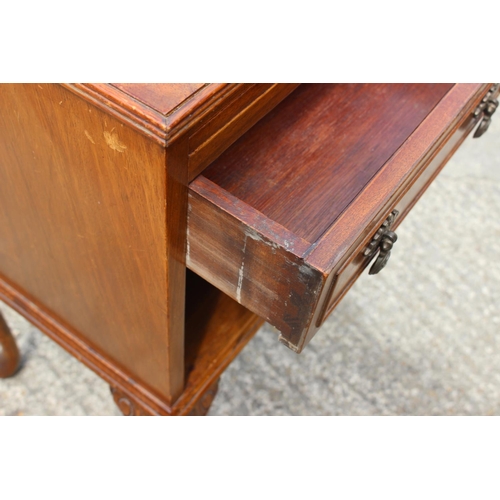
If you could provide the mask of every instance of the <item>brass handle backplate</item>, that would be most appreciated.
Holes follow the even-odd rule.
[[[379,250],[377,258],[369,271],[370,275],[376,274],[382,270],[386,265],[390,257],[392,248],[397,239],[396,233],[390,230],[391,227],[395,219],[399,213],[397,210],[393,210],[378,230],[365,250],[364,255],[368,257],[373,258]]]

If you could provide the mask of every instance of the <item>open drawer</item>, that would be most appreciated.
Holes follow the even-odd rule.
[[[380,269],[394,239],[394,230],[448,159],[483,116],[475,111],[492,86],[485,84],[303,84],[240,139],[190,184],[189,197],[187,265],[192,270],[249,309],[264,318],[281,332],[280,340],[299,353],[356,279],[373,259]],[[397,259],[397,242],[393,254]]]

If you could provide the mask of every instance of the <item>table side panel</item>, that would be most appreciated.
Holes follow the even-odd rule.
[[[167,185],[164,149],[58,85],[0,85],[0,273],[49,313],[74,329],[85,342],[126,369],[133,381],[144,382],[167,400],[175,389],[171,387],[169,359],[167,288],[167,226],[165,206]]]

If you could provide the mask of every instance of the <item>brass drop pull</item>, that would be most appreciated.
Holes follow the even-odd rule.
[[[476,109],[473,116],[478,116],[483,112],[483,116],[481,121],[473,136],[475,138],[481,137],[485,133],[489,127],[491,122],[491,117],[495,112],[499,104],[498,100],[492,97],[498,88],[498,84],[495,84],[490,90]]]
[[[397,234],[392,231],[388,231],[382,236],[379,248],[380,250],[377,259],[371,267],[369,271],[370,275],[376,274],[382,270],[386,265],[390,257],[392,248],[394,244],[397,240]]]
[[[399,212],[395,209],[387,218],[374,236],[364,253],[365,256],[372,258],[376,255],[377,251],[379,251],[377,258],[369,271],[370,275],[376,274],[382,270],[386,265],[390,257],[393,246],[397,240],[397,236],[395,232],[390,230],[393,223]]]

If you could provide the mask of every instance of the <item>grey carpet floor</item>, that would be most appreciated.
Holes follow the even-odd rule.
[[[398,229],[399,238],[387,268],[378,276],[362,275],[302,354],[296,355],[277,342],[277,331],[267,324],[263,327],[222,376],[219,391],[209,415],[500,415],[500,118],[495,118],[487,134],[478,140],[468,139]],[[14,378],[0,380],[0,415],[119,415],[109,394],[108,385],[6,306],[0,303],[0,308],[13,329],[22,352],[24,367]]]

